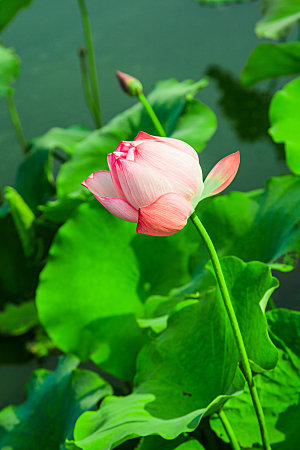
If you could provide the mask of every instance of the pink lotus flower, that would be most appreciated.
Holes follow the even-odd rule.
[[[191,146],[184,142],[176,139],[152,136],[140,131],[134,141],[122,141],[118,146],[115,151],[107,156],[109,171],[97,171],[90,175],[83,183],[105,208],[120,219],[137,223],[137,232],[156,236],[165,236],[174,234],[185,226],[188,218],[200,200],[223,191],[232,181],[238,169],[240,157],[238,152],[230,155],[219,161],[209,174],[204,183],[197,153]]]

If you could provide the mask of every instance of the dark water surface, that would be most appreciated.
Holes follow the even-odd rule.
[[[217,103],[222,95],[215,78],[222,76],[222,71],[238,79],[249,53],[259,42],[254,32],[254,26],[260,17],[260,2],[217,8],[200,6],[192,0],[109,0],[95,1],[87,0],[93,33],[100,81],[101,99],[104,122],[134,103],[134,99],[129,98],[120,90],[115,77],[116,68],[141,78],[147,93],[157,80],[173,77],[182,80],[189,78],[197,80],[204,76],[212,66],[217,66],[217,73],[213,72],[210,85],[197,96],[215,111],[218,119],[218,130],[201,155],[201,164],[205,173],[222,156],[239,149],[242,155],[241,169],[231,189],[247,190],[262,187],[267,177],[280,174],[287,171],[284,161],[279,161],[274,147],[265,136],[251,143],[238,137],[231,122]],[[6,46],[13,46],[22,59],[21,74],[16,86],[16,102],[27,138],[42,134],[55,125],[63,127],[75,123],[82,123],[89,127],[93,125],[83,97],[77,54],[77,47],[83,43],[82,28],[76,0],[36,0],[30,9],[23,10],[3,34],[3,41]],[[22,158],[12,128],[4,100],[2,98],[0,113],[0,143],[1,155],[0,178],[2,184],[13,184],[17,166]],[[232,98],[236,116],[249,113],[260,126],[261,104],[248,104],[231,85],[226,89],[227,102]],[[242,125],[244,137],[254,132],[246,119]]]
[[[251,50],[260,42],[254,34],[254,26],[260,17],[260,2],[217,8],[201,7],[192,0],[86,0],[90,14],[99,73],[103,118],[105,123],[117,113],[134,104],[135,100],[128,97],[119,89],[114,73],[116,69],[135,75],[143,82],[146,94],[157,80],[173,77],[182,80],[189,78],[197,80],[209,73],[211,77],[210,85],[198,95],[217,115],[218,128],[216,133],[200,156],[204,174],[223,156],[239,149],[241,153],[241,166],[237,176],[229,189],[245,191],[263,187],[266,178],[288,172],[281,153],[266,135],[267,122],[267,108],[272,90],[282,85],[265,83],[254,91],[242,91],[238,83],[240,73]],[[84,100],[77,56],[77,47],[83,44],[82,28],[76,0],[35,0],[30,9],[22,11],[2,35],[4,46],[13,46],[22,59],[21,74],[16,85],[15,99],[27,138],[31,138],[55,126],[63,127],[76,123],[81,123],[92,128],[93,124]],[[0,180],[2,185],[13,184],[17,167],[23,158],[15,138],[6,107],[5,99],[1,99],[0,110]],[[32,369],[37,366],[36,361],[25,365],[0,366],[0,377],[5,390],[1,397],[0,406],[21,401],[23,385],[28,379]],[[294,272],[280,275],[283,289],[273,296],[279,305],[296,307],[295,291],[300,294],[300,277]]]

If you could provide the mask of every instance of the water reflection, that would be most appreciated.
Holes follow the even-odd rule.
[[[267,132],[270,126],[268,114],[270,103],[275,90],[273,82],[269,83],[269,88],[265,90],[254,88],[245,88],[240,84],[240,80],[231,73],[216,65],[212,65],[207,70],[207,75],[216,81],[218,87],[221,95],[218,101],[223,113],[230,121],[240,141],[253,142],[261,139],[265,139],[271,142],[276,150],[278,159],[285,160],[284,145],[274,143]]]

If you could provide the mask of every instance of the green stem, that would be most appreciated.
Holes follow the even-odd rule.
[[[95,121],[98,128],[102,127],[100,104],[99,85],[98,80],[94,49],[93,45],[92,38],[90,23],[88,14],[85,2],[85,0],[78,0],[78,3],[81,15],[84,33],[88,59],[89,67],[90,78],[90,82],[94,103],[95,103],[94,116]]]
[[[26,139],[25,139],[22,127],[16,107],[14,100],[13,93],[11,92],[12,93],[8,93],[6,97],[7,99],[8,108],[11,119],[15,132],[17,138],[23,152],[25,155],[27,152],[27,146]]]
[[[227,434],[231,444],[232,449],[235,450],[240,450],[240,447],[234,432],[228,419],[226,415],[223,410],[220,410],[218,414],[220,419]]]
[[[271,449],[268,436],[264,415],[255,385],[250,365],[243,340],[236,316],[232,305],[227,287],[218,256],[211,240],[205,228],[194,211],[190,217],[197,230],[204,242],[210,256],[222,297],[233,332],[237,347],[239,352],[241,368],[247,382],[249,388],[259,425],[264,449],[269,450]]]
[[[82,78],[83,88],[86,101],[92,115],[94,119],[96,127],[98,127],[97,114],[97,108],[95,104],[94,99],[92,95],[90,80],[89,76],[88,69],[86,62],[86,57],[87,53],[85,48],[86,47],[82,46],[78,48],[78,53]]]
[[[138,92],[138,98],[144,107],[151,120],[157,131],[160,136],[166,137],[166,134],[164,129],[157,117],[154,111],[146,98],[141,91],[139,94]]]

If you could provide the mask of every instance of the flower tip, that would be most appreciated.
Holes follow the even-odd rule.
[[[89,189],[89,186],[88,186],[90,179],[94,178],[93,177],[93,174],[90,175],[90,176],[85,179],[85,180],[81,182],[81,185]]]
[[[238,159],[236,160],[240,161],[240,151],[238,150],[234,153],[232,154]]]
[[[120,85],[123,91],[129,95],[135,97],[139,95],[143,90],[143,87],[140,81],[132,76],[120,71],[116,71],[116,75],[118,79]]]
[[[93,180],[94,176],[94,173],[93,173],[89,175],[85,180],[81,182],[81,185],[89,189],[90,181]]]
[[[202,195],[202,199],[209,196],[217,194],[221,192],[231,184],[237,173],[239,167],[240,161],[240,153],[241,152],[237,151],[229,155],[220,160],[213,168],[208,175],[204,182],[204,189]]]
[[[128,78],[129,78],[131,77],[127,74],[123,72],[117,70],[116,73],[115,71],[117,77],[120,82],[122,82],[126,80]]]
[[[228,163],[229,161],[233,172],[237,173],[239,167],[240,161],[240,153],[238,149],[237,151],[227,156],[225,159],[228,158]]]

